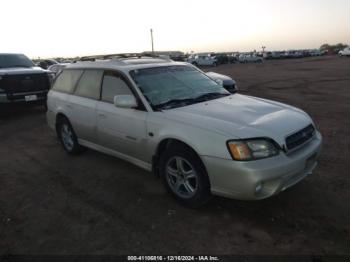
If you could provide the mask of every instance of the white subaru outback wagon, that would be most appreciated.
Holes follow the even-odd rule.
[[[48,107],[47,118],[49,126],[57,132],[58,137],[66,151],[71,154],[76,154],[86,147],[121,158],[160,176],[169,192],[178,200],[190,206],[198,206],[203,204],[209,199],[211,194],[244,200],[254,200],[267,198],[284,190],[300,181],[312,172],[316,165],[321,146],[322,139],[311,118],[300,109],[273,101],[239,94],[231,94],[220,85],[191,64],[156,58],[132,57],[90,62],[80,62],[69,65],[58,75],[48,96]]]

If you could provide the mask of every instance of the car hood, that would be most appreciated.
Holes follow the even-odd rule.
[[[295,132],[309,125],[312,121],[310,117],[304,112],[298,109],[281,103],[243,95],[236,94],[230,96],[205,102],[168,110],[164,110],[164,116],[175,121],[181,121],[187,124],[197,126],[217,132],[226,135],[232,139],[243,138],[265,137],[272,138],[283,147],[286,136]]]
[[[30,74],[43,73],[48,71],[43,69],[39,67],[33,67],[29,68],[23,67],[16,67],[14,68],[0,68],[0,75],[9,75],[26,74]]]

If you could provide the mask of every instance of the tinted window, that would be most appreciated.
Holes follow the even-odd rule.
[[[83,72],[83,70],[64,70],[57,78],[52,89],[58,91],[66,92],[70,93],[74,91],[73,90],[78,80]]]
[[[95,99],[99,99],[100,95],[100,89],[103,72],[102,70],[85,70],[85,71],[80,79],[76,89],[75,94],[85,97]]]
[[[34,65],[32,61],[24,55],[22,54],[0,54],[0,68],[22,67],[33,67]]]
[[[113,103],[114,97],[114,96],[119,95],[132,95],[132,93],[130,89],[126,83],[121,77],[116,74],[112,72],[106,72],[103,79],[102,92],[102,100],[104,101]]]

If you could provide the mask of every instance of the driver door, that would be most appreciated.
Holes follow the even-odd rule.
[[[105,147],[126,155],[145,161],[147,161],[145,154],[144,154],[147,136],[146,135],[146,123],[147,111],[142,109],[134,108],[119,108],[114,105],[114,97],[118,95],[134,95],[131,89],[131,84],[128,84],[127,80],[121,73],[114,71],[105,71],[103,78],[101,94],[101,100],[97,106],[97,129],[99,144]]]

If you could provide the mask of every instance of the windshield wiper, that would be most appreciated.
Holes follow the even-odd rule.
[[[174,107],[187,105],[193,102],[195,100],[192,98],[188,98],[184,99],[173,99],[160,104],[154,105],[153,106],[154,109],[156,110],[165,109],[169,109]]]
[[[211,93],[206,93],[197,97],[193,98],[179,99],[172,99],[163,103],[157,105],[153,105],[153,108],[156,110],[164,109],[168,109],[176,107],[179,107],[196,103],[206,101],[223,97],[231,95],[232,94],[223,93],[213,92]]]
[[[206,93],[197,97],[193,99],[195,102],[199,102],[206,101],[219,98],[231,95],[231,94],[215,92],[211,92],[213,93]]]

